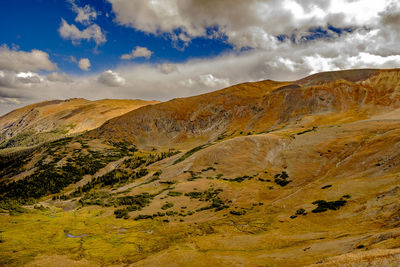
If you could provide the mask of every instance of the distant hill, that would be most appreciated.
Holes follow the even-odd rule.
[[[129,100],[103,99],[105,100],[92,101],[81,99],[57,100],[47,101],[27,106],[13,111],[1,117],[0,118],[0,147],[6,148],[7,147],[30,146],[44,141],[57,139],[67,134],[78,133],[96,128],[109,119],[123,114],[143,106],[158,103],[157,101]]]

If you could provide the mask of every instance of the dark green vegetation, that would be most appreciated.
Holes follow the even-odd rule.
[[[172,203],[168,202],[164,204],[161,208],[161,209],[165,210],[173,207],[175,205]]]
[[[196,172],[189,170],[191,171],[184,171],[184,173],[190,173],[191,177],[187,179],[189,180],[187,181],[193,181],[201,178],[200,174],[202,173],[200,172]]]
[[[69,130],[74,128],[74,125],[68,125],[60,127],[48,132],[38,132],[34,130],[26,130],[18,134],[7,140],[7,139],[0,143],[0,149],[15,147],[28,147],[37,145],[41,143],[48,142],[48,141],[58,139],[66,135],[69,131]]]
[[[148,174],[147,169],[140,169],[129,174],[128,171],[120,169],[114,169],[114,170],[102,176],[95,178],[81,187],[78,187],[72,194],[72,196],[80,196],[82,193],[87,192],[97,187],[98,188],[117,185],[122,185],[128,182],[133,180],[138,179]]]
[[[312,204],[317,205],[318,205],[317,208],[313,209],[312,212],[314,213],[318,213],[327,211],[328,209],[331,210],[337,210],[344,206],[347,202],[346,199],[348,199],[351,197],[348,195],[343,195],[339,200],[333,201],[318,200],[313,202]]]
[[[311,203],[318,206],[310,212],[314,213],[318,213],[325,212],[329,210],[338,210],[342,207],[346,205],[347,201],[346,199],[350,199],[350,195],[343,195],[340,199],[335,201],[332,201],[318,200]],[[307,215],[307,213],[305,209],[301,208],[297,210],[295,214],[290,216],[291,219],[294,219],[301,215]]]
[[[203,201],[208,202],[211,204],[209,205],[201,208],[195,211],[201,211],[210,209],[214,209],[214,211],[219,211],[223,209],[229,208],[229,206],[225,205],[225,203],[220,199],[218,195],[224,190],[220,189],[215,189],[211,188],[203,192],[193,192],[185,193],[185,196],[187,196],[193,199],[198,199],[199,201]]]
[[[4,212],[8,212],[11,215],[15,215],[21,213],[28,211],[27,210],[21,207],[19,202],[15,200],[7,198],[0,200],[0,213]]]
[[[183,194],[181,192],[172,191],[168,192],[167,196],[168,195],[169,196],[175,197],[180,196]]]
[[[227,179],[228,181],[235,182],[240,182],[238,183],[245,181],[246,179],[249,180],[255,177],[253,176],[244,175],[244,176],[237,177],[232,179]]]
[[[312,129],[308,129],[301,132],[297,133],[297,135],[301,135],[309,132],[316,131],[316,129],[319,127],[313,126]]]
[[[246,213],[246,211],[245,210],[239,211],[235,211],[231,210],[230,213],[230,214],[238,216],[243,215],[247,214]]]
[[[35,164],[36,170],[30,175],[20,180],[11,182],[7,184],[3,182],[0,186],[0,194],[5,198],[17,199],[23,203],[30,199],[37,199],[43,196],[58,193],[67,186],[81,180],[84,175],[92,175],[105,166],[110,162],[127,155],[126,153],[117,149],[110,149],[102,153],[89,150],[84,150],[74,151],[71,156],[65,147],[73,140],[70,138],[66,138],[47,144],[43,149],[42,158]]]
[[[291,182],[291,180],[288,180],[289,176],[286,171],[282,171],[282,173],[281,174],[277,174],[273,177],[275,178],[274,181],[277,184],[283,187],[287,185],[287,184]]]
[[[301,208],[296,211],[296,215],[306,215],[307,214],[305,210],[306,209]]]
[[[166,152],[152,152],[140,151],[130,142],[107,142],[99,149],[94,150],[87,140],[80,137],[75,138],[70,137],[47,143],[38,148],[21,151],[17,153],[1,157],[0,166],[0,178],[18,174],[31,169],[31,173],[19,180],[10,182],[5,179],[0,179],[0,197],[2,201],[2,210],[19,210],[17,206],[23,204],[33,204],[44,196],[58,194],[53,196],[53,200],[65,200],[80,197],[79,202],[83,205],[90,205],[115,206],[125,205],[121,199],[115,199],[112,194],[96,190],[107,187],[119,187],[134,180],[144,177],[148,174],[148,170],[144,167],[180,152],[172,149]],[[86,175],[91,176],[111,162],[119,160],[126,158],[119,167],[103,175],[91,180],[68,195],[58,195],[62,190],[71,185],[80,181]],[[161,172],[156,172],[151,178],[150,182],[157,180]],[[141,208],[139,204],[129,204],[130,209]],[[118,212],[118,217],[122,214]]]
[[[174,165],[185,160],[185,159],[189,157],[195,153],[211,145],[211,144],[206,143],[208,144],[204,144],[194,148],[188,151],[183,155],[179,158],[173,163]]]

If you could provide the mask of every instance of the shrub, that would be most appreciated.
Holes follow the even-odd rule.
[[[170,208],[174,206],[174,204],[169,202],[165,203],[161,208],[161,209],[165,210]]]
[[[114,211],[114,213],[116,217],[116,218],[120,218],[128,216],[128,211],[125,209],[118,209]]]
[[[169,191],[167,195],[170,196],[174,197],[179,196],[183,195],[182,194],[181,192],[171,191]]]
[[[283,187],[287,185],[287,184],[291,182],[291,180],[288,180],[289,176],[286,171],[282,171],[282,173],[281,174],[277,174],[273,177],[275,178],[274,181],[277,184]]]
[[[154,197],[155,196],[148,194],[150,193],[144,193],[133,196],[126,196],[120,197],[116,199],[116,204],[119,205],[123,205],[136,206],[137,208],[141,207],[142,208],[148,205]]]
[[[211,170],[215,171],[217,170],[213,167],[211,166],[205,169],[202,169],[201,172],[205,172]]]
[[[174,161],[173,165],[174,165],[185,160],[187,158],[193,154],[211,145],[209,144],[204,144],[202,145],[201,145],[192,149],[187,152],[182,156],[175,161]]]
[[[341,209],[339,208],[343,206],[348,202],[343,198],[347,198],[351,196],[345,195],[340,199],[335,201],[331,201],[319,200],[313,202],[312,204],[317,205],[319,206],[313,210],[311,211],[314,213],[318,213],[327,211],[328,209],[332,210],[336,210]]]
[[[246,213],[246,211],[245,210],[239,211],[235,211],[231,210],[230,213],[230,214],[240,216],[241,215],[245,215]]]
[[[138,220],[149,219],[153,219],[153,216],[151,215],[139,215],[137,216],[133,219],[137,221]]]
[[[305,209],[301,208],[302,209],[298,209],[296,212],[296,215],[301,215],[305,214]]]
[[[253,177],[246,175],[245,176],[237,177],[233,179],[229,179],[229,181],[234,182],[242,182],[247,179],[249,179],[249,180]]]

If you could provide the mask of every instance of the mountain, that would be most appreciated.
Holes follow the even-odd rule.
[[[69,266],[212,266],[216,265],[243,266],[397,266],[400,259],[400,175],[400,70],[365,69],[318,73],[297,81],[277,82],[268,80],[236,85],[211,93],[144,106],[112,118],[93,130],[42,144],[38,147],[1,157],[0,166],[1,226],[0,263],[12,266],[57,266],[62,262]]]
[[[49,139],[53,140],[69,134],[77,133],[96,128],[106,121],[112,118],[123,114],[143,106],[158,103],[157,101],[129,100],[121,100],[107,99],[95,101],[91,101],[84,99],[69,99],[64,101],[60,100],[47,101],[27,106],[13,111],[1,117],[0,118],[0,146],[4,148],[18,146],[30,146]]]
[[[103,137],[112,139],[127,140],[143,145],[156,146],[167,146],[189,141],[195,141],[199,143],[213,140],[221,136],[236,136],[241,133],[260,133],[284,127],[304,127],[322,124],[333,120],[344,121],[357,120],[363,117],[367,118],[371,114],[399,107],[399,70],[373,70],[367,69],[336,72],[319,73],[295,82],[276,82],[268,80],[259,82],[241,84],[207,94],[187,98],[177,99],[132,111],[108,121],[92,133],[95,138]]]

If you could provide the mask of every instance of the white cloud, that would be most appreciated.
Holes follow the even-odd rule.
[[[130,59],[143,57],[147,59],[149,59],[151,56],[153,52],[147,49],[146,47],[136,46],[136,48],[132,50],[129,54],[123,54],[121,57],[121,59],[129,60]]]
[[[61,73],[53,72],[47,75],[47,80],[54,82],[63,82],[68,83],[74,81],[65,73]]]
[[[78,64],[79,68],[85,71],[89,71],[91,64],[88,58],[83,58],[79,60]]]
[[[0,87],[9,88],[31,88],[33,85],[41,83],[46,79],[37,73],[31,72],[21,72],[9,71],[3,70],[5,71],[0,71]],[[14,92],[14,94],[18,94],[18,92]],[[0,98],[2,95],[0,91],[0,93]]]
[[[27,72],[21,72],[17,74],[16,77],[18,80],[20,82],[25,84],[38,83],[42,82],[43,79],[37,73]]]
[[[74,24],[68,24],[62,17],[61,21],[61,25],[59,29],[58,30],[62,38],[70,40],[75,44],[79,44],[81,40],[85,40],[88,41],[92,40],[98,45],[100,45],[106,42],[106,38],[105,35],[102,30],[97,24],[93,24],[89,26],[83,30],[79,30]]]
[[[226,87],[230,85],[229,79],[223,79],[214,77],[212,74],[206,74],[204,75],[200,75],[199,79],[201,83],[207,87],[222,87],[220,88]]]
[[[157,66],[161,73],[166,74],[172,73],[173,72],[178,71],[177,64],[165,63],[164,64],[160,64]]]
[[[123,86],[125,83],[125,79],[123,78],[117,73],[110,70],[108,70],[104,72],[98,77],[98,82],[99,82],[108,86],[115,87]]]
[[[80,23],[84,25],[88,25],[97,18],[97,14],[96,10],[92,7],[88,5],[83,6],[85,7],[80,7],[77,5],[76,4],[74,0],[70,0],[67,2],[70,2],[72,6],[72,9],[77,15],[75,19],[75,21]]]
[[[168,34],[173,38],[179,39],[185,43],[196,37],[214,38],[216,33],[207,29],[217,27],[217,33],[227,36],[229,42],[238,48],[244,47],[263,48],[270,48],[276,45],[276,36],[282,34],[300,33],[308,30],[313,27],[332,25],[336,27],[362,26],[371,24],[387,6],[390,0],[346,0],[324,1],[276,0],[265,1],[253,0],[233,0],[228,3],[224,0],[205,1],[195,0],[190,1],[182,0],[155,0],[151,1],[141,0],[134,1],[126,0],[108,0],[112,5],[113,11],[116,15],[116,22],[146,32],[154,34]]]
[[[45,52],[35,49],[30,52],[11,50],[5,45],[0,46],[0,70],[5,70],[25,72],[29,71],[48,70],[48,71],[57,69],[57,65],[49,60],[49,55]]]

